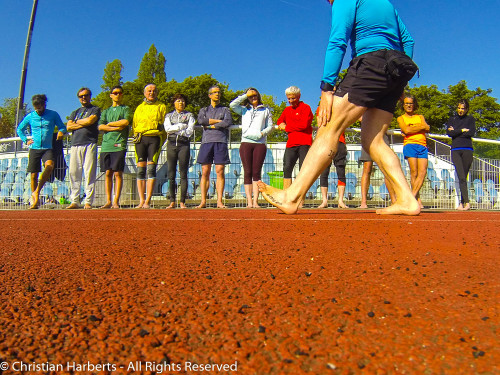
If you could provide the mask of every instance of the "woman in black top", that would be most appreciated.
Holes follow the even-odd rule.
[[[467,178],[473,159],[473,153],[472,138],[475,134],[475,120],[472,116],[467,115],[469,108],[469,102],[465,99],[458,101],[457,114],[449,119],[446,125],[447,129],[447,135],[452,138],[452,143],[451,147],[452,155],[452,160],[458,176],[461,196],[461,201],[457,208],[459,210],[469,210],[470,206],[468,193]]]

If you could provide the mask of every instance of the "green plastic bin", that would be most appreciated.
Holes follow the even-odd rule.
[[[273,172],[268,172],[268,176],[270,177],[270,186],[281,189],[283,189],[283,172],[281,171],[275,171]]]

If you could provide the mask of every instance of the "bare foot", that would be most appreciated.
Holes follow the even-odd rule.
[[[414,199],[398,203],[397,202],[388,207],[381,209],[376,210],[376,214],[387,215],[407,215],[414,216],[420,214],[420,207],[417,201],[412,197]]]
[[[90,204],[86,203],[84,206],[84,209],[88,209],[86,210],[91,209],[92,209],[92,206]]]
[[[180,202],[180,205],[179,205],[181,209],[187,209],[187,206],[184,204],[186,203]]]
[[[348,209],[347,208],[349,207],[345,205],[346,204],[342,202],[338,202],[338,208]]]
[[[422,210],[424,207],[424,206],[421,201],[419,197],[418,200],[417,200],[420,207]]]
[[[217,203],[217,208],[219,208],[223,209],[228,208],[222,203]]]
[[[260,208],[262,207],[258,204],[257,203],[253,203],[253,208]]]
[[[206,203],[204,201],[203,203],[199,203],[201,204],[196,207],[197,208],[205,208],[206,207]]]
[[[328,207],[328,203],[327,201],[323,201],[317,208],[319,209],[323,208],[327,208]]]
[[[294,214],[297,212],[298,208],[300,202],[292,202],[288,201],[287,196],[286,190],[278,189],[266,184],[261,181],[258,181],[258,187],[264,198],[271,204],[279,209],[286,214]]]
[[[247,204],[246,208],[253,208],[253,204]]]
[[[111,202],[107,202],[107,203],[100,207],[100,209],[107,209],[112,207],[112,206]]]
[[[169,206],[166,207],[166,209],[171,209],[175,208],[175,202],[171,202]]]
[[[464,210],[463,204],[461,203],[460,203],[457,208],[457,210],[462,211]]]
[[[114,209],[120,209],[120,205],[119,204],[115,202],[115,204],[114,202],[111,208]]]
[[[137,209],[139,209],[143,208],[144,204],[144,202],[140,202],[137,206],[134,207]]]
[[[76,203],[71,203],[70,205],[65,208],[68,209],[78,209],[79,207],[80,206]]]
[[[144,203],[142,206],[143,209],[150,209],[150,205],[148,203]]]
[[[39,194],[38,194],[35,192],[33,192],[31,196],[31,204],[30,209],[38,209],[39,207]]]
[[[466,203],[463,208],[464,211],[470,210],[470,203]]]
[[[368,208],[367,204],[362,204],[357,208],[363,209],[367,209]]]

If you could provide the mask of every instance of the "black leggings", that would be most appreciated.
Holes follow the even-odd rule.
[[[284,179],[291,179],[293,170],[298,158],[299,162],[299,171],[310,147],[309,145],[302,145],[300,146],[295,146],[287,148],[286,147],[283,160],[284,166],[283,165],[284,175]]]
[[[345,143],[339,141],[337,152],[333,161],[336,168],[336,172],[338,177],[338,185],[342,186],[346,186],[346,175],[345,170],[346,172],[347,156],[347,148]],[[328,187],[328,181],[330,169],[332,163],[330,163],[328,167],[321,173],[320,178],[320,187]]]
[[[467,180],[468,173],[473,161],[473,150],[452,150],[452,160],[456,170],[458,176],[461,196],[461,204],[469,203]]]
[[[252,180],[255,181],[259,181],[261,178],[261,173],[263,164],[265,159],[266,153],[267,148],[265,144],[256,143],[242,142],[239,150],[242,163],[244,171],[244,185],[252,184]]]
[[[187,182],[187,174],[189,166],[190,154],[190,143],[182,143],[182,144],[169,141],[167,145],[167,155],[168,173],[169,187],[170,201],[175,203],[176,193],[176,185],[175,180],[177,167],[177,163],[179,163],[180,186],[181,188],[180,202],[185,203],[188,183]]]

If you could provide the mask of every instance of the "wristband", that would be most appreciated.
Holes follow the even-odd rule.
[[[334,86],[333,86],[329,83],[322,81],[321,80],[320,89],[325,92],[330,92],[334,90]]]

